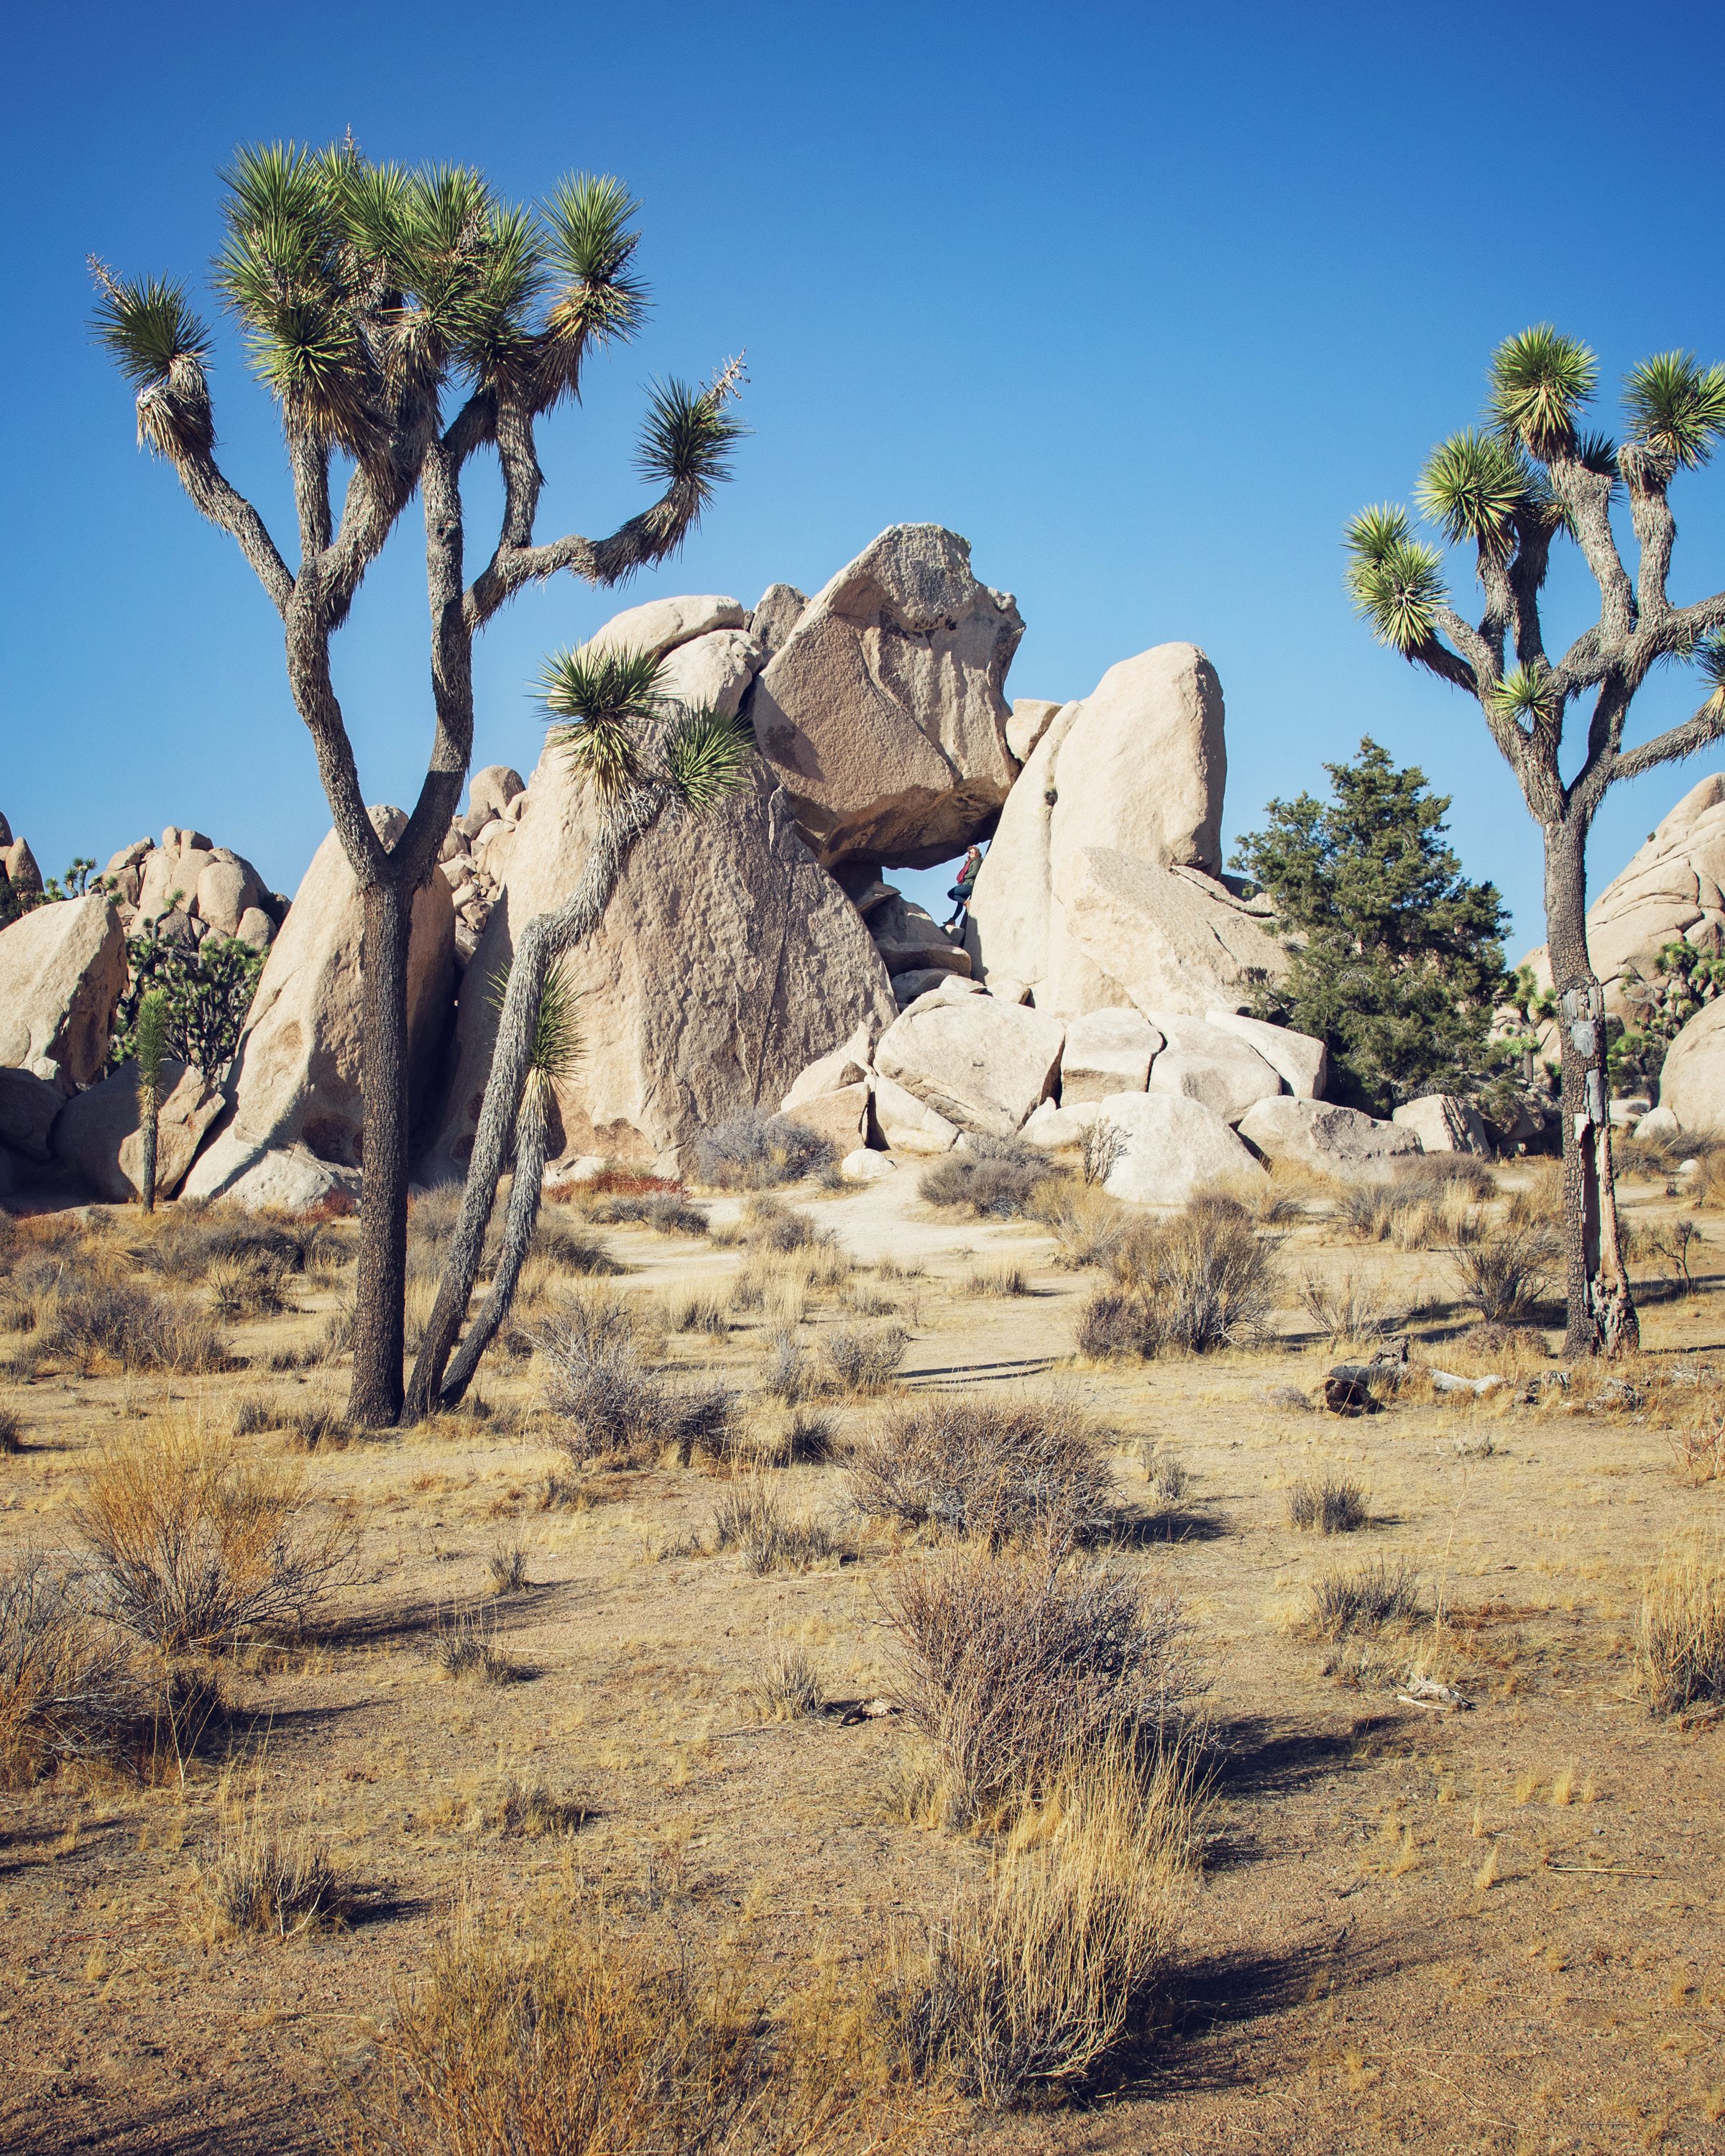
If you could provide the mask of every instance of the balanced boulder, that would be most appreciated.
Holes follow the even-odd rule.
[[[119,916],[106,896],[90,892],[84,896],[40,905],[0,931],[0,1064],[29,1071],[66,1093],[95,1081],[105,1067],[114,1016],[127,978],[125,939]]]
[[[808,603],[752,686],[747,707],[759,745],[786,790],[800,828],[824,864],[850,858],[916,867],[937,865],[985,832],[1009,791],[1019,767],[1008,746],[1004,677],[1024,628],[1013,598],[981,585],[971,571],[969,543],[941,526],[923,524],[890,527]]]
[[[1271,1023],[1222,1009],[1214,1009],[1205,1014],[1206,1024],[1245,1042],[1280,1075],[1289,1091],[1298,1098],[1322,1098],[1327,1075],[1327,1049],[1322,1040]]]
[[[1183,1095],[1202,1103],[1230,1125],[1236,1125],[1254,1104],[1278,1096],[1283,1091],[1281,1078],[1248,1042],[1202,1020],[1158,1014],[1168,1045],[1155,1058],[1149,1073],[1149,1089],[1155,1092]]]
[[[186,1180],[187,1195],[205,1199],[226,1193],[265,1154],[300,1146],[319,1160],[349,1169],[360,1167],[363,1120],[361,1087],[363,1014],[361,976],[363,903],[338,834],[331,831],[316,852],[266,963],[224,1086],[229,1109]],[[408,964],[409,1098],[422,1103],[434,1080],[444,1040],[454,973],[454,912],[447,882],[434,874],[414,896]],[[408,822],[399,808],[377,807],[368,812],[381,839],[393,844]]]
[[[1077,850],[1065,867],[1064,926],[1095,976],[1117,983],[1115,999],[1129,1001],[1147,1014],[1163,1010],[1198,1017],[1248,1002],[1264,982],[1278,978],[1286,969],[1286,957],[1260,913],[1219,882],[1192,869],[1153,863],[1117,851],[1089,846]]]

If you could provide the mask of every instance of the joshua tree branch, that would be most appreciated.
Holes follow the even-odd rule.
[[[1715,710],[1712,699],[1694,716],[1638,747],[1616,757],[1610,772],[1610,783],[1633,778],[1667,762],[1677,761],[1725,737],[1725,706]]]
[[[501,544],[468,591],[466,603],[469,622],[475,629],[483,626],[507,599],[526,584],[544,581],[566,569],[591,584],[613,585],[637,568],[658,562],[675,551],[698,516],[703,502],[699,488],[679,480],[650,509],[631,519],[608,537],[596,542],[572,535],[538,547]]]
[[[1619,463],[1627,486],[1632,524],[1640,551],[1636,595],[1640,619],[1644,627],[1661,619],[1670,611],[1667,583],[1676,528],[1667,496],[1668,473],[1661,472],[1645,452],[1628,448],[1620,453]]]
[[[285,617],[296,583],[256,509],[229,484],[208,449],[176,454],[172,459],[183,487],[195,506],[209,521],[234,536],[279,613]]]
[[[1568,513],[1572,528],[1601,594],[1600,634],[1606,645],[1620,643],[1632,633],[1635,619],[1635,595],[1609,520],[1611,482],[1606,475],[1589,470],[1573,454],[1554,453],[1547,465],[1554,491]]]

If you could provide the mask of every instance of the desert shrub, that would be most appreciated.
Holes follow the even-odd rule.
[[[1147,1491],[1156,1511],[1163,1515],[1178,1512],[1191,1494],[1194,1481],[1190,1471],[1177,1458],[1167,1454],[1152,1453],[1143,1461]]]
[[[670,1329],[680,1333],[696,1332],[722,1339],[729,1333],[729,1322],[725,1306],[717,1296],[709,1292],[686,1294],[672,1305],[668,1315]]]
[[[1032,1199],[1039,1186],[1056,1173],[1045,1155],[1018,1137],[998,1138],[972,1135],[962,1147],[956,1147],[922,1173],[918,1193],[926,1202],[940,1206],[964,1208],[978,1217],[1021,1217],[1030,1212]]]
[[[894,2116],[902,2102],[876,2017],[844,2010],[838,1997],[790,1998],[763,1984],[744,1948],[726,1940],[703,1948],[651,1922],[626,1929],[603,1908],[534,1922],[465,1925],[444,1937],[381,2042],[377,2071],[355,2092],[364,2156],[839,2156],[839,2152],[917,2146]]]
[[[1145,1605],[1132,1578],[1116,1568],[1063,1560],[1056,1549],[1024,1549],[994,1556],[968,1548],[903,1570],[880,1591],[882,1612],[896,1640],[899,1697],[911,1723],[932,1745],[938,1760],[940,1798],[947,1823],[956,1829],[998,1820],[1026,1801],[1050,1793],[1065,1770],[1114,1744],[1149,1758],[1187,1707],[1195,1689],[1180,1646],[1183,1627],[1172,1604]]]
[[[282,1415],[279,1421],[290,1450],[309,1452],[343,1450],[352,1441],[353,1432],[339,1412],[327,1404],[314,1402]]]
[[[1355,1630],[1375,1630],[1387,1625],[1412,1621],[1421,1613],[1419,1576],[1406,1565],[1379,1560],[1352,1573],[1331,1572],[1321,1576],[1308,1589],[1307,1623],[1317,1637],[1336,1640]]]
[[[1497,1183],[1489,1164],[1479,1156],[1455,1152],[1424,1152],[1395,1161],[1393,1170],[1394,1183],[1399,1192],[1414,1196],[1440,1198],[1458,1189],[1475,1204],[1489,1203],[1497,1194]]]
[[[745,1206],[741,1224],[746,1245],[755,1250],[788,1254],[814,1246],[821,1238],[809,1215],[771,1196],[754,1199]]]
[[[1195,1845],[1194,1777],[1185,1756],[1171,1748],[1149,1773],[1117,1743],[1066,1768],[1049,1810],[1058,1824],[1014,1838],[989,1880],[963,1892],[927,1941],[920,1965],[906,1970],[892,1999],[894,2028],[922,2076],[944,2082],[992,2109],[1004,2109],[1039,2090],[1081,2082],[1120,2041],[1170,1964],[1182,1891]]]
[[[1110,1260],[1117,1286],[1112,1292],[1091,1297],[1081,1315],[1077,1338],[1081,1352],[1097,1357],[1132,1353],[1146,1357],[1170,1350],[1196,1354],[1249,1340],[1260,1333],[1271,1314],[1280,1281],[1273,1245],[1260,1236],[1246,1209],[1229,1196],[1200,1195],[1165,1224],[1141,1223],[1119,1242]]]
[[[23,1424],[20,1417],[13,1410],[0,1406],[0,1454],[16,1455],[24,1450]]]
[[[1034,1292],[1028,1277],[1021,1265],[1004,1263],[992,1268],[974,1268],[959,1282],[960,1294],[979,1298],[1009,1298],[1027,1296]]]
[[[36,1367],[47,1361],[69,1362],[87,1371],[104,1363],[127,1373],[196,1373],[223,1369],[229,1363],[223,1334],[208,1315],[136,1283],[92,1279],[65,1283],[47,1298],[22,1359]]]
[[[1081,1171],[1084,1185],[1092,1188],[1101,1186],[1126,1153],[1127,1138],[1118,1125],[1099,1115],[1086,1126],[1081,1142]]]
[[[1673,1545],[1664,1553],[1648,1580],[1640,1611],[1640,1645],[1644,1683],[1653,1712],[1671,1715],[1725,1702],[1725,1547],[1696,1537]]]
[[[837,1546],[829,1525],[811,1513],[787,1512],[774,1486],[763,1476],[754,1476],[733,1481],[715,1508],[711,1523],[715,1548],[721,1551],[735,1548],[749,1570],[760,1574],[779,1569],[806,1570],[831,1556]]]
[[[761,1390],[768,1396],[792,1404],[800,1400],[812,1386],[810,1358],[792,1327],[776,1327],[770,1338],[768,1356],[761,1373]]]
[[[91,1561],[99,1608],[165,1653],[232,1645],[246,1634],[304,1628],[348,1564],[355,1538],[347,1518],[312,1505],[298,1479],[275,1467],[234,1461],[201,1432],[155,1430],[111,1447],[90,1474],[74,1514]]]
[[[783,1455],[789,1465],[819,1465],[833,1458],[837,1445],[837,1424],[833,1415],[803,1407],[793,1415],[783,1440]]]
[[[1467,1328],[1455,1339],[1455,1347],[1464,1354],[1484,1357],[1545,1358],[1548,1349],[1543,1334],[1531,1327],[1481,1320]]]
[[[170,1210],[157,1214],[155,1232],[127,1249],[128,1260],[178,1281],[205,1280],[214,1268],[227,1265],[266,1267],[281,1276],[331,1273],[352,1255],[352,1243],[327,1219],[295,1214],[256,1214],[216,1203],[202,1206],[182,1200]]]
[[[552,1270],[590,1276],[619,1276],[624,1268],[607,1249],[602,1240],[560,1214],[542,1209],[535,1224],[531,1247],[531,1255],[544,1261]]]
[[[1487,1322],[1513,1326],[1534,1315],[1541,1301],[1549,1293],[1562,1254],[1556,1238],[1543,1225],[1507,1221],[1472,1244],[1458,1246],[1452,1255],[1464,1297]]]
[[[497,1647],[489,1621],[483,1623],[470,1613],[439,1620],[434,1630],[430,1649],[431,1659],[445,1676],[456,1682],[503,1686],[516,1681],[522,1673],[512,1658]]]
[[[1300,1301],[1318,1331],[1331,1344],[1369,1343],[1399,1329],[1405,1321],[1404,1313],[1389,1306],[1370,1283],[1349,1268],[1337,1283],[1328,1282],[1314,1271],[1306,1271],[1300,1282]]]
[[[819,1712],[823,1703],[823,1691],[814,1666],[804,1649],[793,1645],[776,1648],[743,1690],[745,1702],[761,1722],[791,1721]]]
[[[723,1455],[728,1450],[735,1404],[722,1387],[680,1390],[649,1373],[638,1353],[639,1319],[624,1304],[594,1302],[574,1306],[540,1328],[536,1337],[536,1349],[546,1366],[542,1399],[561,1423],[550,1440],[578,1465],[640,1465],[669,1447]]]
[[[113,1757],[141,1708],[141,1691],[122,1645],[110,1628],[98,1621],[64,1578],[28,1553],[21,1562],[0,1573],[0,1784],[11,1788],[28,1784],[65,1761]]]
[[[1527,1163],[1530,1179],[1510,1192],[1504,1206],[1503,1219],[1507,1226],[1542,1226],[1555,1229],[1561,1229],[1564,1219],[1562,1163],[1558,1160]]]
[[[251,1390],[237,1394],[232,1405],[229,1426],[232,1435],[241,1438],[277,1429],[281,1425],[283,1409],[275,1395],[264,1390]]]
[[[659,1234],[704,1236],[709,1233],[708,1216],[674,1190],[664,1190],[644,1194],[620,1194],[598,1197],[590,1201],[588,1209],[591,1219],[605,1224],[644,1226]]]
[[[578,1799],[557,1794],[541,1783],[506,1775],[481,1797],[476,1809],[478,1823],[489,1832],[511,1837],[565,1836],[577,1832],[593,1817],[591,1807]]]
[[[211,1307],[218,1316],[230,1320],[251,1318],[280,1312],[285,1306],[280,1269],[266,1259],[223,1259],[211,1265],[205,1276]]]
[[[1700,1424],[1673,1431],[1671,1438],[1676,1469],[1679,1479],[1694,1487],[1725,1478],[1725,1416],[1712,1414]]]
[[[490,1553],[486,1560],[491,1592],[495,1595],[501,1596],[521,1591],[528,1584],[525,1553],[519,1545],[501,1546]]]
[[[285,1832],[266,1827],[254,1810],[207,1851],[198,1867],[199,1881],[220,1931],[228,1938],[254,1934],[284,1938],[305,1935],[340,1923],[350,1906],[350,1897],[325,1844],[301,1832]]]
[[[903,1327],[891,1323],[873,1328],[835,1328],[825,1335],[821,1343],[828,1383],[839,1393],[853,1394],[878,1392],[887,1387],[896,1374],[910,1337]]]
[[[1015,1408],[989,1402],[937,1396],[892,1415],[854,1447],[848,1480],[850,1498],[860,1512],[913,1527],[927,1525],[986,1541],[991,1550],[1024,1536],[1044,1537],[1066,1547],[1092,1542],[1108,1532],[1118,1517],[1113,1480],[1086,1416],[1063,1400]]]
[[[836,1159],[835,1149],[827,1139],[789,1116],[751,1109],[699,1134],[694,1145],[697,1174],[701,1182],[716,1188],[762,1189],[793,1183],[819,1172]]]
[[[1365,1493],[1359,1485],[1347,1478],[1327,1473],[1321,1476],[1301,1477],[1290,1487],[1286,1499],[1289,1523],[1297,1529],[1328,1534],[1353,1532],[1365,1526],[1367,1517]]]

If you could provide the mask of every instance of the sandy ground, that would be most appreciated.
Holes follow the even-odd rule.
[[[1126,1495],[1142,1491],[1146,1443],[1190,1471],[1194,1496],[1157,1540],[1125,1553],[1149,1593],[1178,1597],[1212,1690],[1214,1803],[1169,2000],[1135,2048],[1081,2104],[953,2127],[963,2145],[1016,2151],[1711,2150],[1725,2147],[1725,1802],[1718,1729],[1655,1721],[1639,1696],[1634,1632],[1643,1576],[1674,1535],[1721,1527],[1722,1486],[1683,1486],[1658,1414],[1420,1399],[1352,1422],[1266,1400],[1273,1386],[1311,1387],[1333,1358],[1291,1306],[1271,1348],[1122,1368],[1073,1363],[1073,1321],[1096,1276],[1061,1270],[1041,1229],[931,1213],[906,1173],[853,1195],[798,1199],[859,1260],[921,1273],[861,1283],[910,1328],[903,1390],[1076,1391],[1110,1430]],[[876,1592],[898,1552],[850,1527],[837,1563],[759,1578],[696,1548],[724,1482],[692,1468],[606,1476],[588,1509],[543,1510],[544,1439],[466,1419],[305,1459],[320,1494],[357,1507],[359,1563],[320,1633],[300,1647],[242,1655],[227,1678],[237,1717],[225,1751],[159,1786],[69,1775],[0,1797],[0,2146],[23,2150],[283,2151],[319,2147],[381,2025],[454,1915],[642,1896],[699,1928],[740,1926],[789,1983],[818,1955],[861,1953],[884,1926],[937,1910],[987,1863],[978,1843],[894,1824],[884,1793],[901,1735],[893,1721],[752,1722],[741,1691],[776,1642],[806,1646],[831,1697],[865,1697],[891,1684]],[[253,1368],[208,1378],[44,1376],[3,1386],[28,1449],[0,1462],[0,1555],[76,1551],[71,1510],[95,1449],[167,1416],[228,1427],[236,1397],[261,1389],[340,1404],[346,1372],[263,1373],[266,1348],[311,1332],[338,1295],[335,1284],[305,1293],[301,1312],[233,1329]],[[198,1865],[247,1801],[323,1835],[358,1895],[348,1928],[297,1942],[219,1941],[198,1883]],[[1407,1559],[1448,1614],[1444,1666],[1472,1711],[1435,1715],[1401,1702],[1394,1669],[1358,1671],[1294,1627],[1305,1584],[1327,1568],[1378,1557]],[[1442,1253],[1349,1247],[1315,1220],[1285,1231],[1286,1270],[1369,1271],[1386,1296],[1425,1306],[1414,1334],[1435,1359],[1463,1323]],[[1651,1292],[1644,1309],[1650,1368],[1725,1358],[1725,1231],[1704,1215],[1701,1293]],[[742,1254],[629,1228],[605,1230],[630,1297],[725,1290]],[[1369,1491],[1369,1526],[1346,1540],[1296,1534],[1286,1519],[1288,1483],[1320,1466],[1352,1473]],[[768,1331],[760,1312],[738,1314],[726,1340],[668,1333],[665,1367],[747,1382]],[[485,1825],[487,1800],[509,1777],[536,1782],[588,1813],[578,1832],[516,1836]],[[518,1681],[475,1687],[446,1679],[430,1650],[465,1613],[516,1665]],[[842,1468],[803,1467],[783,1477],[796,1502],[844,1522]],[[480,1382],[491,1404],[531,1404],[534,1364],[502,1360]],[[1022,1264],[1034,1292],[1004,1299],[961,1291],[975,1266]],[[526,1553],[527,1586],[494,1598],[487,1559],[510,1543]],[[826,1293],[810,1305],[805,1333],[857,1321]],[[1628,1194],[1643,1219],[1677,1209],[1650,1184]],[[866,1401],[839,1411],[850,1428],[884,1410]],[[279,1455],[279,1436],[233,1441]]]

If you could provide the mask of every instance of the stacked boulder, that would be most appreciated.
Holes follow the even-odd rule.
[[[157,841],[142,839],[114,854],[100,876],[128,935],[149,933],[162,942],[190,948],[213,934],[265,949],[272,943],[288,907],[286,898],[270,891],[252,863],[192,828],[169,825]]]
[[[450,891],[454,916],[454,949],[456,967],[465,969],[483,936],[499,886],[490,860],[494,842],[512,832],[525,806],[526,782],[512,767],[494,764],[475,773],[470,783],[468,809],[453,821],[440,852],[439,870]]]

